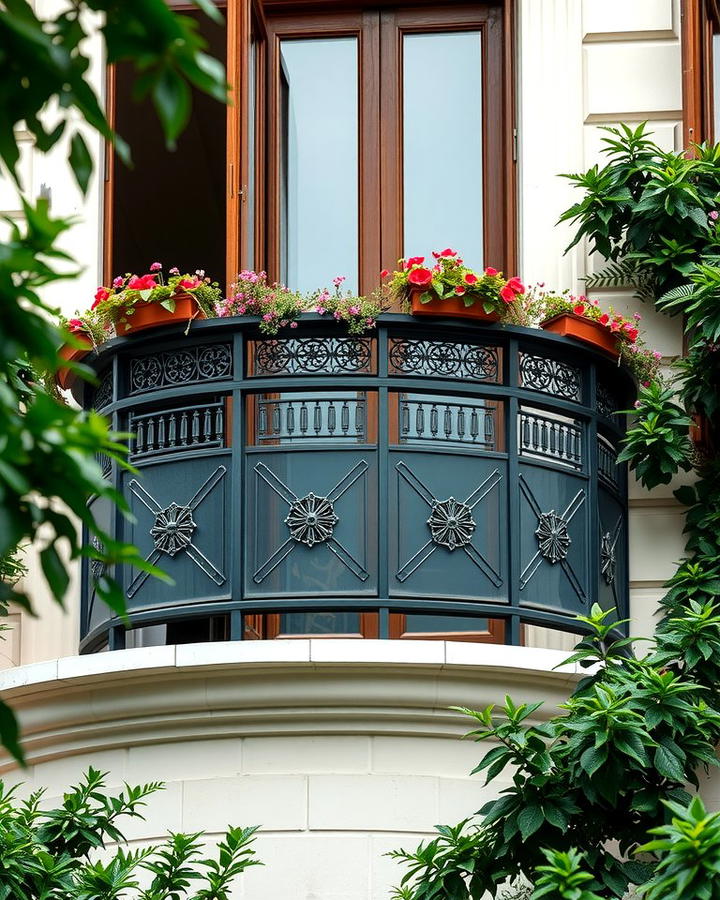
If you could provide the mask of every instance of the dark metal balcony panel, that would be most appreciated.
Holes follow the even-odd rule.
[[[600,488],[598,500],[598,520],[597,539],[599,543],[600,563],[600,573],[597,602],[605,609],[616,606],[619,616],[626,616],[628,611],[626,593],[624,588],[628,580],[628,540],[626,518],[624,507],[615,494]]]
[[[314,451],[293,450],[286,452],[248,454],[246,475],[245,596],[315,596],[321,594],[346,595],[375,593],[377,589],[377,453],[347,450],[323,450],[321,462]]]
[[[576,469],[583,469],[583,426],[580,420],[558,414],[546,413],[527,407],[521,407],[518,419],[518,446],[520,455],[529,458],[551,462]]]
[[[348,374],[376,373],[376,339],[369,337],[300,337],[257,340],[248,342],[248,375],[266,377],[299,374],[307,375]]]
[[[225,401],[221,400],[189,406],[180,406],[140,413],[134,413],[129,416],[128,430],[135,435],[131,442],[130,459],[134,461],[145,458],[191,450],[224,447],[226,442]]]
[[[501,371],[501,350],[498,346],[452,341],[422,340],[391,336],[388,347],[389,370],[392,375],[420,375],[428,377],[463,379],[496,383],[500,381]]]
[[[585,613],[589,608],[590,591],[589,578],[589,483],[587,479],[537,466],[520,465],[519,488],[516,499],[520,506],[520,578],[519,589],[520,603],[573,613]]]
[[[582,372],[579,367],[568,363],[539,354],[521,351],[518,358],[519,368],[519,382],[522,387],[547,394],[567,400],[582,401]]]
[[[131,473],[124,473],[122,488],[136,521],[125,526],[126,539],[137,545],[142,555],[173,578],[176,584],[170,585],[136,570],[125,574],[125,590],[130,610],[150,607],[175,606],[199,599],[226,598],[230,592],[230,535],[231,511],[230,456],[225,453],[209,457],[196,456],[190,459],[165,462],[142,467],[141,478]]]
[[[129,361],[129,395],[143,393],[173,386],[221,380],[231,377],[233,366],[232,344],[228,343],[222,343],[193,345],[158,353],[147,354],[133,358]]]
[[[112,368],[110,366],[100,378],[100,382],[94,392],[92,400],[92,408],[98,411],[100,411],[111,403],[113,399],[113,379]]]
[[[622,402],[613,389],[605,382],[599,379],[596,386],[596,403],[598,414],[604,417],[617,420],[617,413],[621,408]]]
[[[410,453],[390,452],[389,532],[390,596],[454,597],[489,602],[503,602],[507,596],[508,565],[507,542],[503,537],[507,530],[507,465],[505,461],[474,456],[416,452]]]
[[[93,586],[95,581],[104,575],[114,575],[113,569],[107,570],[106,566],[98,560],[84,559],[82,569],[83,601],[81,609],[81,625],[83,633],[90,631],[97,627],[108,618],[108,610],[104,603],[98,599]],[[94,498],[88,506],[99,526],[103,531],[112,534],[115,508],[108,498]],[[90,541],[91,546],[100,550],[104,549],[98,538],[94,536]]]

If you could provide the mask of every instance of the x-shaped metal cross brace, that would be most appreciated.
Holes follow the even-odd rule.
[[[541,549],[538,549],[523,570],[520,577],[520,590],[524,589],[532,578],[544,559]],[[583,603],[587,598],[581,584],[566,557],[558,561],[576,593]],[[560,517],[568,526],[576,513],[580,510],[585,501],[585,492],[581,489],[576,494]],[[544,514],[522,474],[520,474],[519,479],[521,490],[538,520],[539,525],[542,521]]]
[[[327,547],[345,567],[363,582],[369,578],[369,574],[361,563],[354,558],[341,543],[331,534],[318,542]],[[263,463],[257,463],[253,469],[258,475],[291,509],[302,500]],[[291,536],[252,574],[254,582],[259,584],[279,565],[289,556],[300,541]],[[368,464],[362,459],[323,497],[317,499],[326,500],[331,505],[350,489],[368,470]]]
[[[219,586],[225,582],[226,578],[188,538],[187,544],[182,547],[184,551],[201,570]],[[184,506],[191,512],[197,508],[226,474],[225,466],[219,465]],[[163,508],[155,499],[136,479],[132,479],[128,485],[131,491],[156,518],[171,507]],[[128,599],[134,596],[148,577],[148,572],[140,572],[133,580],[129,586],[127,592]],[[156,547],[146,558],[146,562],[153,564],[157,563],[164,551]]]
[[[612,568],[610,577],[605,576],[605,572],[600,571],[607,585],[612,587],[613,594],[617,605],[617,597],[615,571],[616,558],[615,556],[616,546],[622,529],[623,521],[623,517],[619,515],[612,532],[603,533],[602,523],[600,523],[601,559],[601,567],[603,553],[607,553],[611,561]]]
[[[397,581],[404,582],[438,549],[439,544],[431,538],[396,572]],[[439,501],[402,460],[395,467],[399,474],[417,494],[432,510]],[[484,573],[497,588],[502,585],[502,578],[492,565],[470,542],[459,547]],[[471,511],[502,481],[502,474],[496,469],[471,493],[463,503]]]

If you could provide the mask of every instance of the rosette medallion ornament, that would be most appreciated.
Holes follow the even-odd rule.
[[[568,522],[553,510],[540,514],[538,526],[535,533],[538,539],[538,544],[541,555],[553,565],[566,558],[571,544],[571,539],[568,532]]]
[[[175,556],[177,552],[188,547],[191,541],[196,525],[192,517],[192,511],[189,506],[181,506],[173,501],[168,507],[157,513],[155,523],[150,532],[153,537],[156,549],[166,553],[171,556]]]
[[[431,514],[427,521],[434,543],[445,547],[452,551],[471,542],[476,527],[470,507],[450,496],[446,501],[433,501]]]
[[[288,515],[283,521],[288,525],[290,534],[293,539],[310,547],[326,541],[333,536],[334,526],[340,521],[335,513],[332,502],[325,497],[319,497],[311,492],[305,496],[294,501],[291,505]]]

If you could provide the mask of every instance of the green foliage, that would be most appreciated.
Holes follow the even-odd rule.
[[[720,813],[707,814],[700,797],[695,797],[687,807],[670,801],[665,804],[673,814],[671,822],[650,830],[658,837],[639,848],[639,852],[659,854],[660,860],[655,875],[650,883],[641,887],[639,894],[651,900],[684,900],[691,897],[695,900],[718,900],[720,896]]]
[[[57,244],[72,221],[51,217],[45,198],[32,202],[23,196],[16,166],[20,156],[15,131],[21,127],[32,135],[36,152],[48,153],[63,136],[69,139],[68,164],[82,192],[87,192],[93,165],[83,134],[92,129],[114,144],[121,158],[128,159],[128,148],[111,130],[88,78],[90,61],[86,53],[89,23],[102,21],[101,31],[108,63],[131,62],[136,73],[135,95],[152,97],[170,146],[183,128],[189,113],[190,84],[224,102],[228,94],[223,67],[203,52],[205,45],[192,18],[175,14],[163,0],[80,0],[60,8],[55,17],[41,18],[26,0],[9,0],[0,7],[0,171],[17,186],[23,222],[8,220],[9,237],[0,244],[0,403],[0,559],[6,559],[20,543],[37,541],[43,573],[53,598],[62,603],[69,581],[66,559],[86,555],[102,560],[110,571],[119,564],[148,567],[133,547],[113,541],[96,522],[86,503],[88,496],[101,496],[123,507],[121,498],[103,478],[96,457],[102,453],[124,466],[126,447],[101,416],[77,412],[63,405],[52,391],[42,390],[41,379],[52,378],[58,367],[57,349],[69,336],[51,323],[58,312],[45,304],[41,294],[48,284],[77,277],[77,265]],[[16,722],[10,710],[0,703],[0,742],[20,761],[22,757]],[[124,613],[124,595],[111,577],[103,575],[95,585],[99,596],[119,613]],[[0,609],[11,599],[30,609],[30,600],[0,581]],[[75,528],[78,519],[101,548],[83,546]],[[17,360],[42,375],[28,383],[19,378]],[[197,0],[196,5],[217,20],[219,13],[210,0]]]
[[[201,831],[193,834],[170,833],[162,844],[134,851],[130,850],[118,825],[121,818],[142,818],[142,809],[151,795],[164,787],[158,782],[134,787],[126,785],[122,792],[114,796],[105,794],[104,775],[91,767],[81,783],[64,794],[61,807],[47,810],[40,809],[41,790],[22,802],[17,800],[15,788],[6,790],[0,781],[0,900],[168,900],[230,900],[233,882],[249,867],[260,864],[252,847],[256,828],[230,827],[218,843],[216,857],[205,857]],[[115,844],[111,855],[98,860],[96,850]],[[140,878],[146,871],[152,875],[149,887],[139,888]]]
[[[620,637],[609,612],[596,607],[581,621],[589,631],[569,661],[579,662],[590,671],[563,706],[563,713],[540,725],[532,721],[539,704],[515,704],[508,696],[499,714],[492,705],[481,711],[462,710],[480,726],[469,733],[477,741],[493,743],[476,768],[489,784],[504,772],[512,783],[478,812],[478,817],[454,828],[437,828],[441,836],[409,853],[401,850],[395,855],[409,866],[403,883],[411,900],[439,897],[475,898],[487,891],[494,897],[503,881],[521,875],[535,884],[536,896],[583,897],[586,890],[593,899],[623,897],[630,885],[645,883],[654,873],[657,860],[638,861],[631,858],[644,833],[665,823],[665,800],[686,801],[686,784],[697,784],[697,770],[717,765],[714,745],[720,735],[720,713],[711,705],[706,691],[677,666],[661,664],[652,655],[640,660],[629,655],[631,639]],[[581,861],[592,875],[583,879]]]
[[[642,484],[648,489],[670,482],[673,476],[681,470],[687,471],[692,468],[691,456],[692,450],[688,434],[692,421],[675,401],[674,390],[658,380],[640,388],[635,411],[635,418],[627,432],[622,450],[618,457],[618,462],[627,462]]]

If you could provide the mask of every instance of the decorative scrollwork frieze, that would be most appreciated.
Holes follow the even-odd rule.
[[[292,502],[287,517],[283,520],[288,526],[291,536],[294,540],[311,548],[316,544],[325,542],[332,537],[335,525],[340,521],[334,511],[333,503],[327,497],[320,497],[311,492],[305,496]]]
[[[111,403],[113,396],[113,384],[112,369],[110,369],[103,376],[95,392],[92,405],[95,410],[99,411]]]
[[[596,404],[598,413],[606,418],[610,418],[614,416],[618,407],[618,404],[612,392],[605,384],[598,382],[596,389]]]
[[[185,384],[217,380],[231,377],[233,362],[231,344],[222,344],[204,345],[137,357],[132,360],[130,366],[130,394]]]
[[[265,339],[252,342],[252,361],[251,375],[263,377],[290,374],[358,374],[371,372],[373,364],[373,349],[374,339],[367,337],[313,338]]]
[[[471,542],[476,526],[470,507],[450,496],[446,501],[433,501],[431,514],[427,521],[430,528],[433,542],[452,551],[459,547],[463,547]]]
[[[401,338],[391,338],[389,345],[389,360],[391,374],[418,374],[431,377],[446,377],[470,379],[480,381],[497,382],[499,378],[499,352],[497,347],[447,341],[417,340]]]
[[[568,532],[568,522],[553,510],[540,514],[537,528],[535,534],[538,540],[538,545],[541,555],[553,565],[565,559],[572,541]]]
[[[567,363],[538,355],[522,352],[519,356],[520,383],[525,388],[549,394],[569,400],[581,401],[581,374],[580,369]]]

